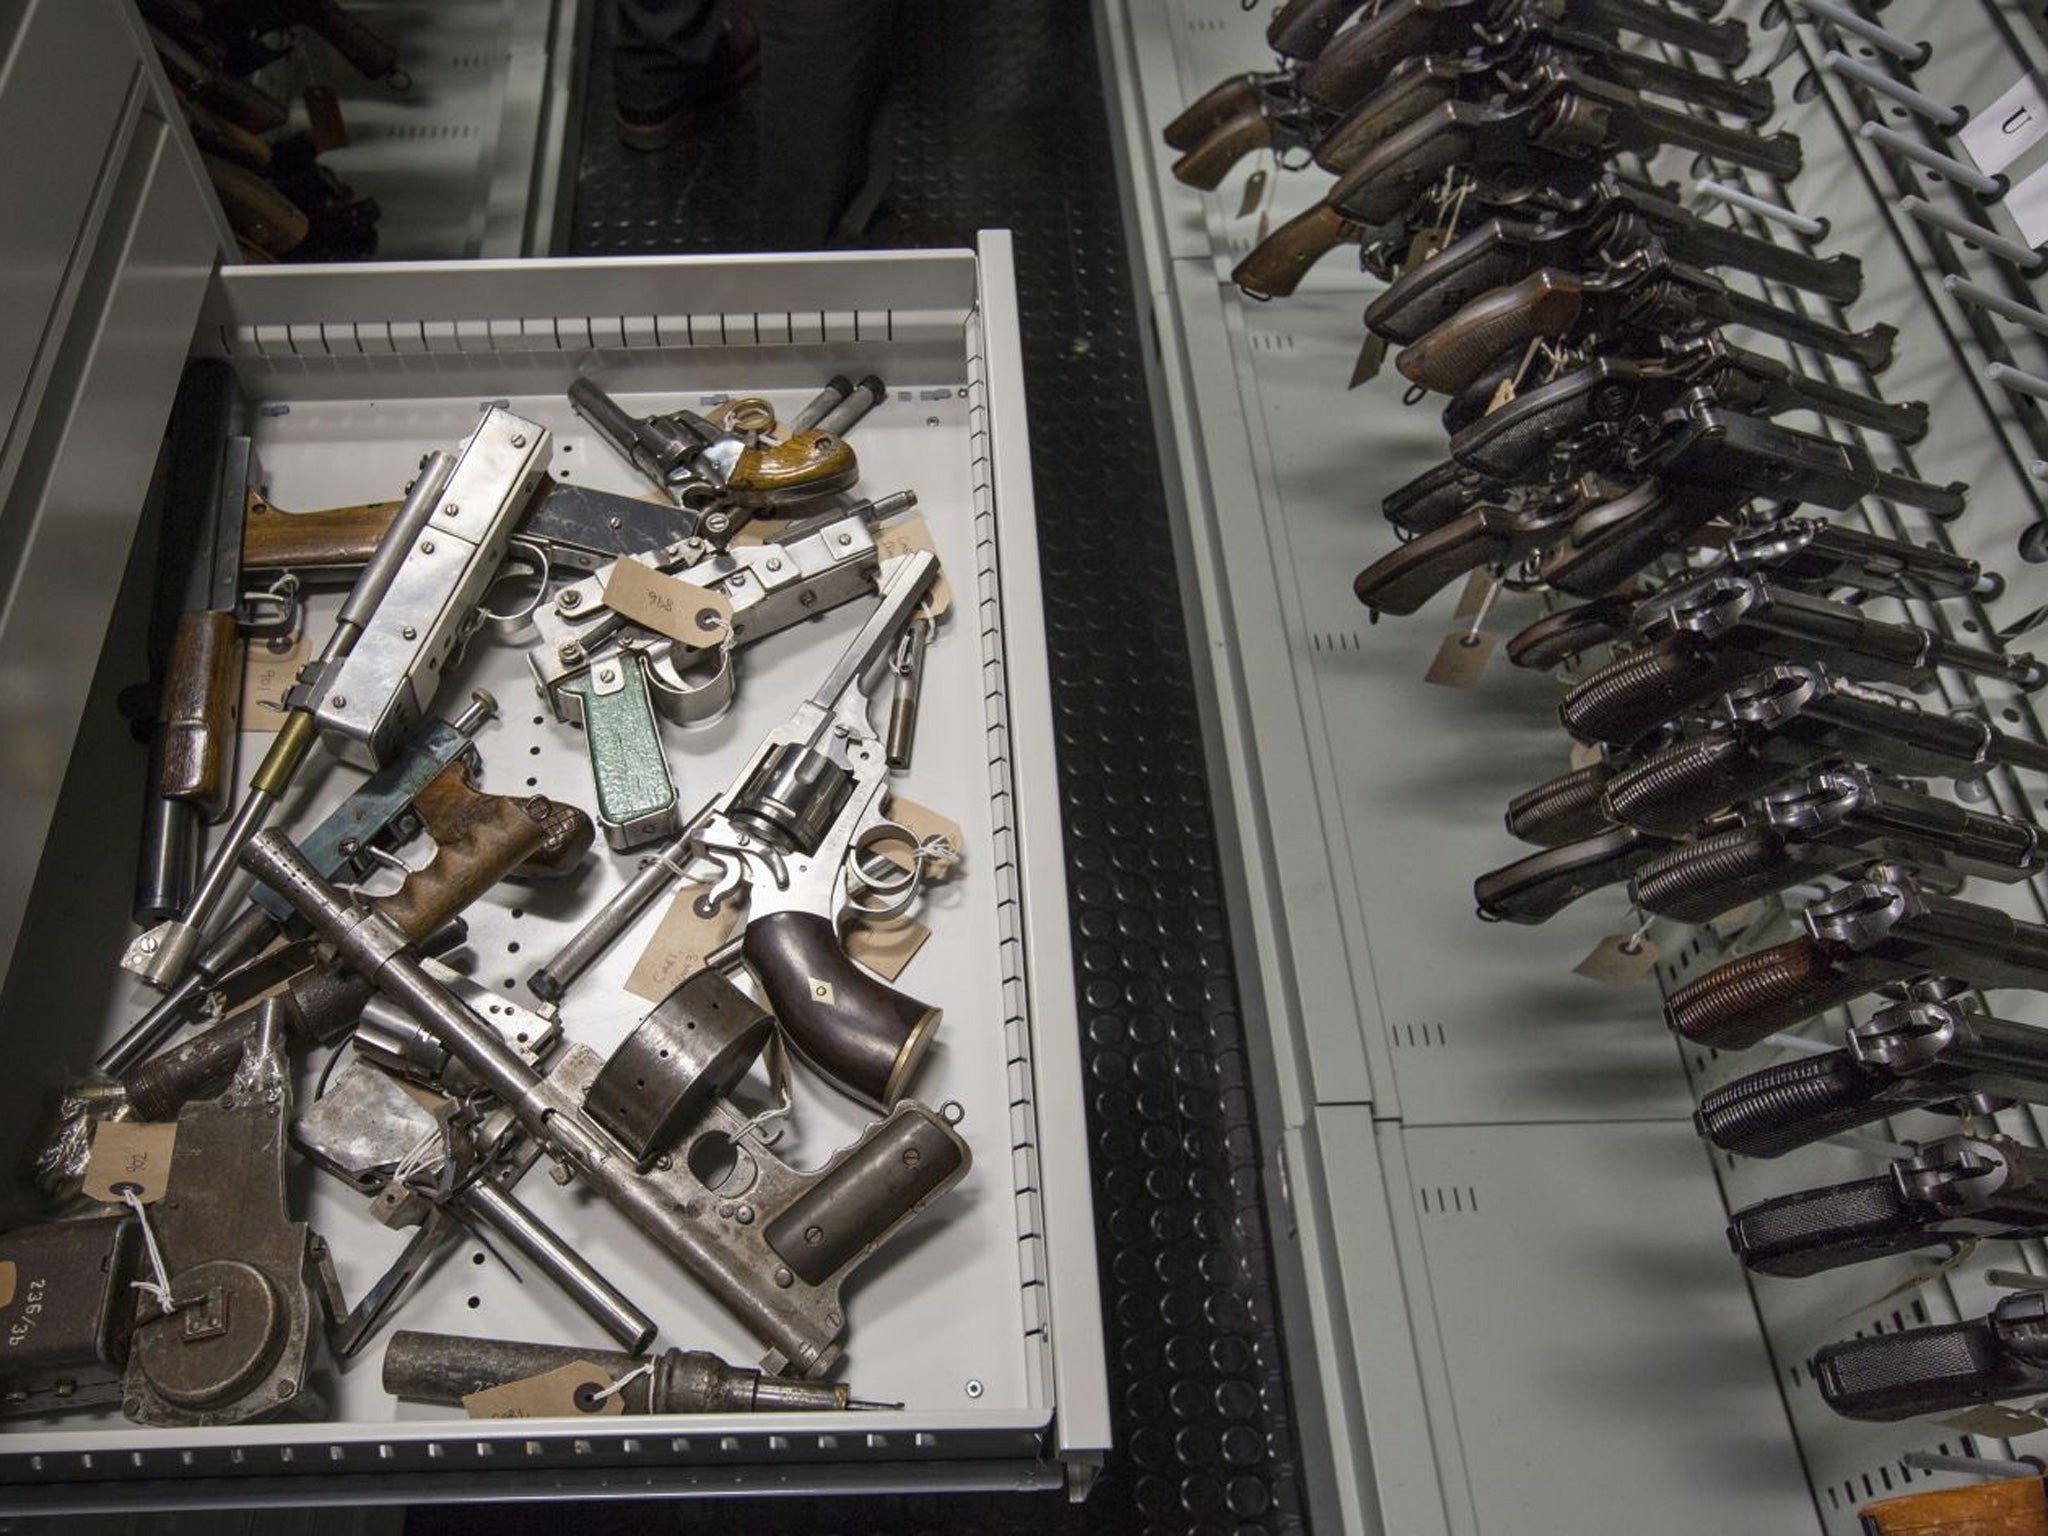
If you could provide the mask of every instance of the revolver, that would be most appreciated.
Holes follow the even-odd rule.
[[[869,380],[837,411],[773,444],[765,444],[714,424],[686,408],[636,419],[591,379],[579,377],[567,390],[571,405],[675,505],[706,517],[705,533],[723,542],[754,510],[847,489],[859,479],[858,459],[840,434],[883,397],[880,380]],[[742,510],[742,516],[720,518],[715,510],[722,503]]]
[[[2048,1391],[2048,1293],[2027,1290],[2002,1297],[1988,1316],[1964,1322],[1909,1329],[1823,1346],[1811,1361],[1811,1374],[1825,1401],[1836,1412],[1852,1419],[1890,1422]]]
[[[763,1369],[819,1377],[838,1359],[845,1322],[839,1291],[845,1276],[921,1209],[964,1176],[972,1157],[950,1114],[905,1100],[816,1172],[799,1173],[776,1158],[763,1140],[760,1120],[743,1115],[725,1096],[766,1044],[776,1022],[714,969],[699,970],[649,1016],[608,1061],[572,1046],[544,1077],[505,1043],[485,1018],[406,955],[404,936],[382,916],[355,908],[274,832],[254,839],[244,854],[246,868],[289,899],[345,965],[366,976],[516,1116],[523,1131],[672,1256],[769,1346]]]
[[[2048,1155],[2001,1134],[1953,1136],[1932,1142],[1893,1162],[1884,1174],[1764,1200],[1734,1213],[1728,1231],[1731,1245],[1748,1269],[1773,1276],[1800,1277],[1889,1256],[1933,1249],[1937,1257],[1951,1255],[1980,1239],[2015,1240],[2037,1237],[2048,1228]]]
[[[1724,1084],[1703,1096],[1694,1119],[1699,1132],[1721,1150],[1758,1158],[1774,1158],[1909,1109],[1944,1106],[1975,1112],[1997,1102],[2040,1101],[2048,1091],[2048,1035],[2036,1027],[1964,1010],[1957,1002],[1924,1000],[1891,1004],[1847,1031],[1844,1050],[1796,1057]]]
[[[1838,762],[1813,773],[1801,783],[1767,794],[1741,825],[1708,834],[1648,858],[1633,873],[1629,897],[1646,912],[1697,924],[1818,875],[1884,861],[2009,883],[2033,877],[2048,865],[2039,828],[2023,818],[1972,811],[1856,765]]]
[[[1931,977],[1954,977],[1979,988],[2048,989],[2048,926],[2018,920],[1999,909],[1935,894],[1922,879],[1894,866],[1881,866],[1873,875],[1803,910],[1804,936],[1729,960],[1682,985],[1667,999],[1666,1022],[1687,1040],[1725,1050],[1744,1049],[1811,1016],[1893,984]]]
[[[1662,722],[1710,703],[1762,666],[1779,661],[1824,665],[1839,676],[1924,688],[1932,685],[1936,669],[1946,667],[2031,690],[2048,680],[2048,671],[2032,654],[2002,652],[1959,643],[1922,626],[1876,620],[1857,607],[1780,586],[1762,575],[1710,572],[1659,591],[1636,608],[1630,623],[1641,645],[1575,684],[1560,704],[1559,716],[1569,734],[1582,741],[1624,744],[1638,739]]]
[[[1613,775],[1604,789],[1609,819],[1673,835],[1685,833],[1716,810],[1765,794],[1833,759],[1850,759],[1894,775],[1975,780],[1999,763],[2048,773],[2048,747],[2009,735],[1977,718],[1927,711],[1915,701],[1839,679],[1820,665],[1786,665],[1765,668],[1738,685],[1709,712],[1718,721],[1707,733],[1654,752]]]

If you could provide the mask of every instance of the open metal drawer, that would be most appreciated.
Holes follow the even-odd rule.
[[[986,233],[974,252],[209,270],[213,229],[199,217],[178,256],[182,313],[162,295],[145,318],[96,299],[86,369],[58,348],[59,391],[32,380],[12,433],[41,445],[34,469],[3,485],[11,558],[0,653],[14,744],[1,788],[10,798],[0,1027],[15,1065],[0,1085],[10,1171],[32,1134],[44,1089],[81,1073],[145,1001],[114,963],[124,941],[145,753],[129,740],[114,699],[136,677],[155,556],[138,511],[183,358],[225,357],[251,397],[262,478],[280,506],[314,507],[393,494],[424,449],[466,436],[482,404],[502,402],[555,432],[554,474],[636,495],[645,488],[566,405],[566,385],[587,370],[639,412],[745,391],[791,412],[833,372],[880,373],[892,394],[855,434],[867,493],[914,487],[956,597],[927,669],[922,728],[905,792],[963,823],[963,876],[932,892],[920,914],[934,932],[903,982],[947,1014],[915,1093],[960,1104],[976,1161],[966,1180],[864,1271],[849,1293],[846,1372],[861,1395],[905,1402],[902,1413],[476,1422],[392,1401],[378,1386],[379,1348],[321,1378],[330,1417],[228,1429],[140,1430],[112,1410],[8,1422],[0,1435],[0,1510],[574,1495],[588,1492],[1083,1486],[1107,1441],[1107,1411],[1044,641],[1009,236]],[[604,1204],[530,1176],[519,1193],[661,1323],[659,1340],[750,1362],[760,1353],[737,1324]],[[814,683],[860,620],[855,604],[750,649],[737,705],[715,724],[668,736],[684,800],[701,801]],[[590,799],[580,739],[537,707],[521,647],[479,640],[445,683],[438,708],[485,686],[502,708],[478,736],[484,788]],[[633,861],[601,849],[566,890],[500,889],[475,908],[460,966],[499,987],[523,976],[615,888]],[[464,1242],[405,1306],[402,1327],[585,1343],[579,1319],[542,1284],[523,1285]],[[295,1206],[327,1240],[353,1299],[400,1245],[336,1182],[305,1174],[291,1188]],[[619,989],[653,914],[565,1002],[566,1036],[605,1052],[643,1009]],[[786,1156],[807,1167],[857,1135],[866,1115],[818,1083],[802,1080]],[[286,811],[288,827],[330,803],[354,770],[323,766]],[[160,197],[200,196],[188,165],[152,163]],[[101,275],[103,294],[148,293],[126,262],[130,240]],[[24,1188],[0,1183],[0,1221],[31,1215]],[[126,352],[106,352],[110,327],[148,318]],[[264,742],[244,736],[243,772]]]

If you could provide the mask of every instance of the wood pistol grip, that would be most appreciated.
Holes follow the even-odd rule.
[[[1163,133],[1164,142],[1176,151],[1188,152],[1211,135],[1217,128],[1248,110],[1256,110],[1259,100],[1258,76],[1250,71],[1225,78],[1186,108],[1169,123]]]
[[[414,798],[413,809],[436,844],[435,856],[427,865],[410,873],[397,891],[377,901],[378,909],[415,941],[425,937],[505,877],[536,863],[553,872],[581,857],[594,840],[594,829],[585,813],[538,795],[523,799],[480,792],[470,782],[467,762],[459,757],[451,762]]]
[[[781,443],[755,447],[742,454],[727,481],[729,490],[744,496],[772,497],[798,492],[821,494],[850,486],[858,476],[858,462],[853,449],[842,437],[813,428],[794,434]]]
[[[831,919],[813,912],[785,910],[749,920],[742,943],[742,956],[757,978],[792,1047],[821,1073],[866,1104],[883,1109],[891,1108],[907,1087],[939,1021],[941,1011],[893,988],[861,969],[845,953]]]
[[[164,686],[158,791],[166,798],[192,803],[207,821],[217,820],[228,809],[234,738],[237,730],[243,646],[234,613],[195,609],[180,616]]]
[[[1559,336],[1569,331],[1583,312],[1584,286],[1576,276],[1545,267],[1518,282],[1477,297],[1397,354],[1396,367],[1409,380],[1435,392],[1454,394],[1470,385],[1501,355],[1539,338]]]
[[[1183,184],[1198,190],[1213,191],[1235,165],[1247,155],[1272,143],[1271,126],[1255,100],[1236,116],[1223,122],[1180,157],[1171,168],[1173,176]]]
[[[1359,228],[1326,202],[1313,207],[1274,230],[1237,264],[1231,279],[1253,297],[1284,297],[1292,294],[1311,267],[1338,244],[1358,238]]]

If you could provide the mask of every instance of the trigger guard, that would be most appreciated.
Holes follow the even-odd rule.
[[[730,631],[718,648],[716,670],[700,682],[691,682],[675,664],[673,640],[649,647],[643,652],[651,702],[664,719],[681,726],[703,725],[717,719],[729,708],[737,690],[733,640]]]

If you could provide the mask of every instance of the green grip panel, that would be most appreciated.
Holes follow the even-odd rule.
[[[611,848],[624,852],[680,831],[677,792],[667,764],[644,673],[638,660],[611,655],[595,659],[588,669],[559,685],[575,701],[571,707],[581,715],[596,793],[598,822]]]

